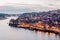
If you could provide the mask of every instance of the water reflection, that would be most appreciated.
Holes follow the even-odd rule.
[[[60,40],[60,36],[58,34],[46,32],[36,31],[34,29],[34,32],[36,32],[38,36],[41,40]]]

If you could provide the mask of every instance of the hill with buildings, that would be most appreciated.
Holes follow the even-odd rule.
[[[35,29],[46,30],[56,32],[60,32],[60,10],[58,9],[59,10],[54,10],[46,12],[38,12],[26,13],[21,14],[18,18],[14,20],[15,19],[11,19],[9,25],[12,26],[18,27],[29,28]]]

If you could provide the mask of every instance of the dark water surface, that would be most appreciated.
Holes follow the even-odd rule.
[[[27,29],[19,28],[13,28],[9,26],[8,27],[9,20],[13,17],[9,17],[11,18],[4,20],[0,20],[0,40],[60,40],[60,36],[53,33],[44,32],[38,31],[34,31],[36,30],[32,31]]]

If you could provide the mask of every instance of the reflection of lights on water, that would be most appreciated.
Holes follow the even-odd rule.
[[[60,40],[60,35],[58,34],[57,34],[54,36],[58,39],[56,40]]]
[[[46,37],[48,37],[49,33],[47,32],[45,32]]]
[[[40,40],[42,40],[42,32],[40,31],[36,31],[37,35],[39,36]]]
[[[34,32],[36,32],[38,36],[41,36],[43,34],[41,33],[43,32],[39,31],[34,30]]]
[[[41,35],[41,31],[37,31],[37,33],[40,37]]]
[[[34,32],[36,32],[38,36],[41,40],[45,39],[45,40],[49,40],[50,36],[52,39],[52,40],[56,38],[58,38],[55,40],[59,40],[60,38],[60,36],[55,34],[56,33],[45,32],[43,36],[42,35],[42,31],[38,31],[34,30]],[[44,38],[44,37],[45,37],[46,38]],[[43,39],[42,39],[42,38],[43,38]]]
[[[50,33],[51,38],[52,37],[56,35],[54,33]]]
[[[56,34],[56,37],[59,38],[60,38],[60,36]]]

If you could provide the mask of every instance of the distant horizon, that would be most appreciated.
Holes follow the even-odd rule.
[[[9,5],[0,6],[0,13],[4,13],[13,14],[25,13],[30,12],[34,12],[47,11],[52,10],[56,10],[56,8],[53,8],[44,6],[37,4],[7,4]],[[57,7],[57,9],[58,9],[58,8]]]
[[[17,13],[19,12],[14,13],[10,12],[12,13],[8,12],[0,12],[0,14],[20,14],[29,13],[33,13],[34,11],[31,12],[21,12]],[[54,11],[54,9],[51,10],[47,10],[43,11],[36,11],[34,12],[40,13],[38,12],[43,12]],[[60,9],[55,9],[56,10],[60,10]]]

